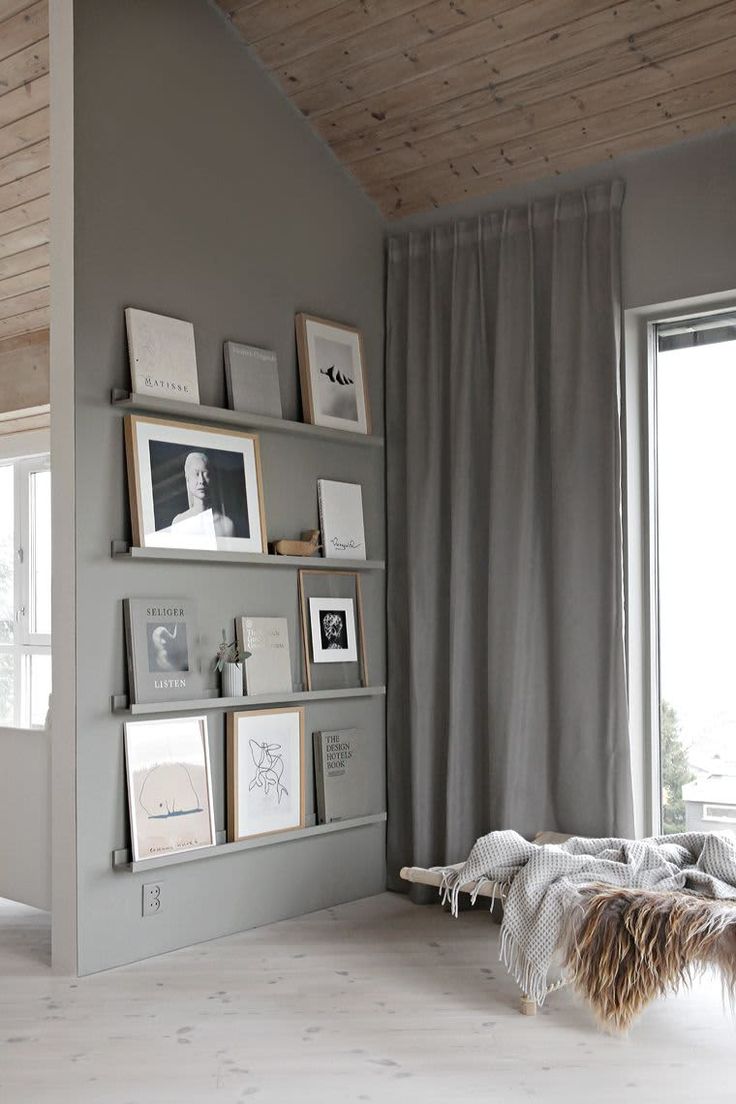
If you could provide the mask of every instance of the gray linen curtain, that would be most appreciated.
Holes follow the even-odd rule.
[[[624,644],[620,406],[620,213],[623,189],[617,181],[512,210],[391,239],[388,246],[387,353],[389,736],[388,740],[389,878],[396,889],[401,864],[428,865],[462,860],[477,836],[495,828],[512,828],[526,835],[546,828],[590,835],[633,834]]]

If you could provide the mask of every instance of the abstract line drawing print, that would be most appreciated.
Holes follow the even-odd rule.
[[[279,805],[284,795],[288,796],[288,791],[281,781],[284,770],[284,764],[281,752],[282,744],[276,743],[258,742],[250,738],[249,743],[255,769],[255,773],[249,784],[249,793],[256,788],[262,789],[268,798],[274,790]]]
[[[147,773],[139,790],[139,802],[149,819],[167,819],[202,812],[202,806],[188,769],[184,763],[165,763],[154,766]]]

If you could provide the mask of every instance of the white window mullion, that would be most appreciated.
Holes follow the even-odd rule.
[[[24,539],[26,550],[26,562],[23,572],[25,587],[25,622],[24,645],[49,649],[51,645],[51,634],[38,631],[39,617],[38,601],[39,597],[37,588],[39,575],[38,557],[41,552],[41,543],[46,534],[38,532],[37,527],[39,516],[38,503],[35,496],[38,492],[38,481],[42,473],[49,473],[49,457],[41,457],[25,462],[24,485],[25,500],[24,509]]]
[[[13,630],[12,641],[0,644],[0,656],[12,662],[12,708],[5,713],[5,723],[18,727],[37,727],[44,724],[46,709],[46,693],[48,688],[51,634],[34,631],[40,622],[36,605],[36,586],[44,585],[41,624],[45,628],[48,621],[48,594],[47,563],[50,559],[50,532],[46,512],[47,487],[40,485],[43,496],[38,508],[34,508],[34,494],[38,493],[39,483],[35,479],[38,473],[49,472],[49,457],[45,455],[9,461],[6,466],[12,469],[13,506],[5,520],[5,525],[12,528],[8,550],[9,561],[11,547],[13,568],[12,599]],[[39,552],[44,558],[39,564],[35,561]],[[41,524],[41,532],[36,532],[33,524]]]
[[[15,540],[16,560],[15,583],[15,604],[16,642],[20,645],[25,645],[27,641],[28,611],[28,565],[29,551],[28,498],[26,461],[17,461],[14,467],[15,471]]]

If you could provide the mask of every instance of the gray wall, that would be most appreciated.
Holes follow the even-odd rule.
[[[190,596],[198,599],[201,625],[209,649],[237,613],[287,614],[296,676],[301,679],[295,572],[286,569],[112,561],[108,552],[111,538],[130,537],[121,416],[109,406],[110,388],[129,384],[122,308],[133,305],[189,319],[195,326],[202,403],[225,405],[221,342],[228,337],[276,349],[286,418],[301,417],[292,318],[301,309],[358,325],[364,331],[374,431],[382,434],[383,225],[377,213],[254,62],[217,10],[202,0],[75,0],[75,243],[77,642],[77,789],[79,972],[86,973],[384,889],[384,826],[372,826],[158,870],[145,877],[111,870],[111,851],[128,843],[122,723],[110,714],[109,696],[126,688],[121,603],[124,596]],[[363,483],[369,558],[384,556],[383,459],[380,450],[298,441],[265,433],[261,439],[268,531],[271,538],[317,524],[317,476],[336,477]],[[354,725],[384,733],[383,699],[310,705],[306,730]],[[371,574],[363,579],[370,681],[384,682],[383,577]],[[217,827],[225,828],[223,717],[209,714]],[[141,919],[141,884],[152,879],[163,884],[163,910],[155,919]]]
[[[482,200],[474,200],[391,223],[390,233],[477,214],[482,211],[522,204],[533,198],[575,188],[592,181],[621,177],[627,184],[622,218],[623,284],[624,307],[629,308],[736,289],[736,128],[730,128],[661,150],[619,158],[594,167],[501,192]]]
[[[51,851],[50,838],[51,796],[50,773],[50,734],[48,730],[0,728],[0,837],[4,842],[0,872],[0,896],[42,909],[49,909],[51,902]]]

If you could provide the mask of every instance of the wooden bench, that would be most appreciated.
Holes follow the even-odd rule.
[[[416,867],[403,867],[400,872],[400,877],[407,882],[441,888],[444,874],[439,869]],[[477,891],[477,896],[503,902],[507,893],[499,883],[485,882]],[[541,832],[536,835],[533,842],[540,845],[561,843],[572,837],[566,834],[550,832]],[[534,1016],[537,1010],[537,1003],[526,994],[522,993],[520,1010],[523,1015]],[[477,882],[473,880],[461,886],[459,892],[469,894],[475,893]],[[564,986],[566,982],[562,979],[547,988],[548,994]],[[460,870],[464,863],[450,864],[441,870],[449,869]]]

